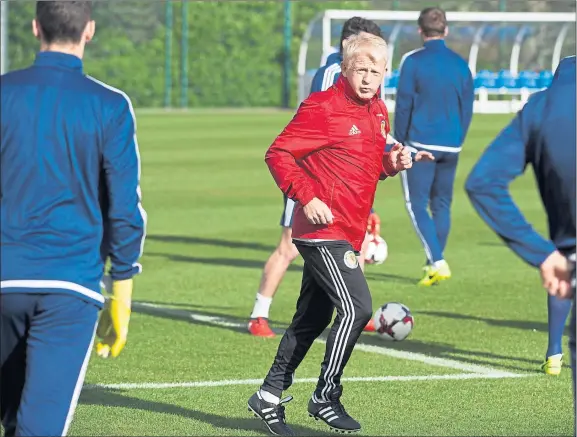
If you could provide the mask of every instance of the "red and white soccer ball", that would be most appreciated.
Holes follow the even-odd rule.
[[[369,264],[381,264],[387,259],[388,255],[388,246],[385,240],[381,236],[377,235],[376,236],[372,236],[367,248],[365,256],[365,262]]]
[[[408,307],[400,303],[394,302],[384,304],[378,308],[373,317],[374,324],[376,333],[383,339],[391,341],[401,341],[408,337],[414,326],[414,319]]]

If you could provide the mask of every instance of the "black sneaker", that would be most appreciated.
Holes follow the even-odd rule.
[[[284,405],[293,399],[291,395],[281,400],[279,404],[270,403],[263,400],[258,390],[248,401],[248,410],[253,413],[255,417],[260,419],[264,422],[268,429],[273,435],[286,436],[294,436],[296,435],[286,423],[285,418]]]
[[[329,402],[317,402],[313,399],[309,400],[308,408],[309,416],[317,420],[322,420],[334,431],[344,433],[352,433],[359,432],[361,428],[360,424],[347,413],[340,401],[340,398],[342,394],[342,385],[330,391],[329,398]]]

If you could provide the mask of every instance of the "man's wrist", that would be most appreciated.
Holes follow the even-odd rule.
[[[309,203],[316,197],[313,191],[309,191],[307,190],[301,195],[297,198],[297,201],[303,206],[307,205]]]
[[[556,248],[548,252],[543,252],[543,253],[539,259],[537,266],[539,267],[539,268],[543,266],[543,265],[550,257],[556,253],[559,253],[557,249]]]

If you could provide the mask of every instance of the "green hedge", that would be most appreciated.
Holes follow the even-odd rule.
[[[282,101],[284,4],[279,1],[196,1],[188,3],[188,104],[192,107],[219,107],[242,106],[271,107],[280,106]],[[95,1],[96,38],[87,48],[85,67],[87,73],[127,92],[137,107],[159,107],[164,105],[165,73],[165,3],[156,1]],[[9,65],[11,70],[24,67],[31,63],[37,50],[37,42],[31,34],[30,22],[34,15],[35,1],[15,1],[9,3]],[[309,21],[320,11],[331,8],[361,9],[370,7],[370,2],[348,1],[292,1],[292,49],[291,106],[296,103],[296,64],[299,44]],[[181,2],[173,2],[174,25],[173,29],[172,78],[172,105],[178,107],[180,91]]]

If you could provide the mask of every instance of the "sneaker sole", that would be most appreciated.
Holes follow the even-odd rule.
[[[249,405],[248,406],[248,411],[252,413],[254,417],[260,420],[264,423],[268,430],[272,435],[281,435],[276,433],[269,427],[269,426],[263,418]]]
[[[561,370],[562,369],[545,369],[541,368],[541,371],[545,374],[549,376],[560,376]]]
[[[354,430],[347,430],[335,427],[326,422],[322,419],[310,413],[309,412],[309,417],[314,419],[316,421],[320,421],[324,423],[329,427],[331,431],[338,433],[347,434],[353,434],[361,432],[361,428]]]
[[[247,331],[251,336],[263,338],[272,338],[276,337],[276,334],[273,332],[269,334],[261,334],[253,333],[248,327]]]

